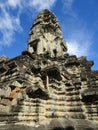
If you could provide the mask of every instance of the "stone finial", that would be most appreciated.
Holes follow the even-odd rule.
[[[66,53],[67,49],[66,44],[62,35],[61,29],[58,21],[57,20],[57,19],[53,13],[48,10],[43,10],[43,11],[39,13],[39,14],[35,20],[30,30],[28,44],[28,51],[32,53],[41,54],[46,54],[48,53],[51,57],[55,57],[62,56]]]
[[[0,56],[0,62],[4,62],[10,59],[10,58],[4,55],[2,56]]]

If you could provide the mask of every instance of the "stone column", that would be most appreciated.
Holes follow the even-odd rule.
[[[46,79],[46,86],[49,93],[49,76],[47,74]]]

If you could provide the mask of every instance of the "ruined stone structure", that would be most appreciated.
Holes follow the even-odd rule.
[[[54,14],[47,10],[43,10],[45,11],[40,12],[33,24],[30,30],[28,42],[28,47],[26,51],[23,51],[21,55],[11,59],[5,56],[0,56],[0,130],[61,130],[98,130],[98,71],[93,71],[91,68],[94,62],[90,61],[87,61],[86,57],[82,57],[78,58],[74,55],[69,55],[67,52],[67,47],[61,32],[60,26]]]

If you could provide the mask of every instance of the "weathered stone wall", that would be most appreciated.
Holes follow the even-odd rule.
[[[50,129],[54,130],[54,128],[61,129],[89,130],[92,128],[96,130],[98,129],[98,71],[93,71],[91,68],[94,62],[90,61],[87,61],[86,57],[82,57],[78,58],[74,55],[67,54],[67,48],[63,38],[59,24],[57,20],[53,14],[49,10],[44,10],[39,14],[31,28],[29,38],[28,45],[28,49],[21,54],[21,55],[16,57],[12,59],[5,57],[0,57],[0,127],[9,130],[12,125],[15,130],[19,128],[24,129]]]

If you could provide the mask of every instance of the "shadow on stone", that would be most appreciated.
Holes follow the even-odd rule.
[[[92,128],[86,128],[88,129],[84,129],[87,130],[95,130]]]
[[[65,130],[76,130],[72,127],[70,126],[64,129]]]
[[[58,127],[57,127],[52,130],[64,130],[64,128]]]
[[[65,128],[57,127],[52,130],[76,130],[72,127],[70,126]],[[89,128],[89,130],[90,130],[90,129]],[[92,130],[92,129],[91,128],[91,130]]]

